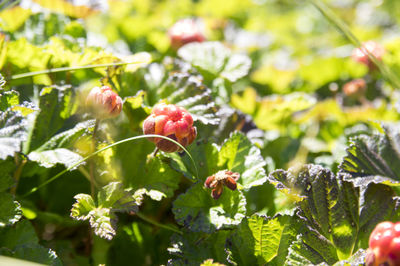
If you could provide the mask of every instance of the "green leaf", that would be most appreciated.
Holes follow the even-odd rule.
[[[26,220],[22,220],[14,225],[5,227],[0,229],[0,255],[4,255],[12,257],[31,261],[48,265],[62,265],[60,261],[57,257],[55,253],[49,249],[43,247],[38,244],[38,239],[34,229],[30,222]]]
[[[40,110],[35,113],[32,124],[30,124],[28,140],[24,145],[24,152],[27,153],[35,150],[56,134],[63,125],[65,120],[71,115],[74,109],[75,102],[72,97],[72,90],[71,86],[54,86],[52,87],[46,87],[41,90],[39,98],[39,106]]]
[[[15,171],[15,164],[13,160],[14,158],[9,157],[8,159],[4,161],[0,161],[0,192],[4,192],[15,184],[15,181],[11,174]]]
[[[57,164],[63,164],[67,168],[71,167],[83,159],[81,155],[64,148],[58,148],[53,150],[35,151],[31,152],[28,156],[29,160],[36,162],[43,167],[49,168],[53,167]]]
[[[62,132],[54,136],[45,143],[35,150],[35,152],[39,152],[48,150],[52,150],[58,148],[68,148],[72,147],[76,140],[80,138],[82,135],[86,135],[89,134],[89,130],[93,129],[95,124],[95,120],[86,120],[88,121],[81,122],[77,124],[71,129]]]
[[[167,249],[171,255],[178,257],[171,260],[171,265],[200,265],[205,259],[213,258],[215,262],[225,263],[227,262],[226,258],[225,247],[226,240],[230,233],[229,231],[224,230],[220,230],[210,235],[202,233],[187,232],[183,235],[174,234],[171,238],[171,247]]]
[[[250,142],[244,134],[236,131],[230,135],[230,137],[223,143],[219,153],[218,165],[221,169],[226,168],[231,171],[240,173],[242,177],[237,181],[242,185],[244,189],[248,189],[254,186],[262,185],[266,182],[267,178],[264,168],[266,163],[262,157],[259,148]]]
[[[296,228],[298,227],[291,216],[286,215],[282,216],[281,215],[271,218],[263,217],[255,214],[250,217],[243,220],[230,238],[228,248],[230,254],[228,260],[236,265],[261,265],[267,263],[274,265],[282,265],[287,254],[288,247],[296,238]]]
[[[115,236],[118,218],[115,212],[137,212],[142,199],[140,195],[134,195],[123,188],[122,184],[119,182],[111,182],[100,190],[97,195],[98,200],[96,205],[92,197],[86,194],[79,194],[74,197],[76,200],[71,210],[71,217],[77,220],[89,220],[90,225],[94,230],[95,234],[105,239],[111,240]]]
[[[224,228],[230,228],[235,225],[238,225],[245,216],[246,212],[246,201],[242,193],[238,190],[232,191],[226,188],[218,200],[214,200],[210,195],[210,191],[204,188],[203,183],[195,183],[186,193],[182,194],[174,201],[172,210],[178,223],[188,229],[195,232],[205,232],[210,233],[216,230]]]
[[[166,98],[168,102],[175,104],[186,109],[192,116],[195,121],[199,121],[206,125],[217,125],[220,121],[216,114],[217,111],[215,103],[211,97],[211,90],[206,87],[198,77],[185,73],[172,73],[168,78],[161,88],[158,89],[159,99],[163,99]]]
[[[240,78],[244,77],[248,72],[251,66],[251,60],[246,55],[238,54],[232,54],[229,48],[225,47],[221,42],[205,42],[201,43],[191,43],[181,47],[178,51],[178,55],[186,61],[190,63],[197,68],[201,72],[206,72],[211,74],[215,77],[223,77],[232,82],[234,82]]]
[[[390,185],[400,185],[400,135],[399,124],[382,123],[381,125],[383,132],[371,136],[365,135],[361,135],[354,137],[350,140],[350,145],[347,150],[347,154],[340,166],[342,170],[350,174],[345,176],[345,179],[351,181],[357,186],[363,186],[372,182],[375,183],[384,183]]]
[[[5,159],[9,156],[13,157],[15,152],[21,152],[21,146],[22,142],[26,139],[27,135],[27,121],[20,112],[11,111],[9,108],[6,112],[0,112],[0,159]]]
[[[266,182],[267,178],[264,168],[266,164],[262,157],[259,149],[252,143],[248,139],[245,135],[239,132],[235,131],[226,139],[220,148],[216,144],[206,143],[193,144],[188,147],[188,150],[199,167],[199,176],[201,180],[203,180],[221,170],[225,170],[226,169],[240,174],[240,178],[237,182],[242,185],[243,189],[248,189],[254,186],[258,186],[263,184]],[[173,168],[181,172],[187,177],[195,175],[195,171],[187,155],[181,157],[177,155],[167,155],[174,160],[170,162],[170,163]]]
[[[165,264],[169,257],[168,253],[166,251],[168,247],[172,233],[170,231],[160,228],[156,230],[152,225],[139,221],[137,222],[129,223],[119,228],[116,236],[111,243],[111,245],[107,254],[107,261],[106,265],[132,265],[132,258],[135,258],[135,265],[144,265],[148,264],[155,265],[160,265]]]
[[[327,265],[324,261],[323,257],[310,247],[303,242],[301,238],[301,235],[298,235],[296,241],[289,247],[287,259],[285,263],[285,265],[293,266],[314,265]]]
[[[348,259],[340,261],[334,264],[334,266],[342,266],[359,265],[364,265],[365,263],[366,250],[362,249],[359,249],[357,252]]]
[[[16,201],[14,201],[14,197],[10,194],[5,192],[0,192],[0,228],[9,225],[11,225],[17,222],[21,217],[21,211],[20,204]]]
[[[329,170],[315,165],[306,165],[299,168],[292,168],[287,171],[277,170],[269,176],[270,181],[279,189],[298,199],[297,205],[301,208],[297,211],[297,215],[302,221],[304,226],[300,231],[302,244],[305,248],[303,253],[299,251],[302,256],[313,263],[321,263],[316,258],[320,257],[321,261],[332,264],[340,260],[346,259],[352,255],[356,247],[368,248],[368,238],[377,223],[388,220],[396,221],[399,217],[398,210],[399,199],[391,188],[385,185],[372,183],[362,189],[354,187],[352,183],[344,180],[343,173],[336,176]]]
[[[180,174],[172,169],[167,163],[163,162],[163,156],[159,155],[154,157],[147,157],[154,151],[154,144],[146,140],[140,140],[142,141],[132,142],[117,146],[115,151],[116,157],[121,164],[121,176],[123,176],[125,186],[130,188],[134,191],[139,190],[153,199],[158,201],[165,197],[172,197],[175,190],[178,188],[180,180]]]
[[[19,104],[19,93],[16,91],[12,90],[10,91],[4,91],[0,93],[0,111],[4,112],[5,111],[10,107],[14,106]],[[0,73],[0,78],[3,78],[2,77]],[[0,84],[1,83],[1,79],[0,80]],[[0,86],[1,89],[1,84]]]

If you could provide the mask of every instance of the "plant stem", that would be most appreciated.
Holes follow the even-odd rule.
[[[94,156],[106,150],[118,145],[135,140],[147,138],[151,137],[155,137],[165,139],[179,146],[189,157],[195,169],[196,173],[195,179],[192,180],[192,182],[195,182],[198,177],[198,171],[197,166],[192,156],[191,155],[184,146],[183,146],[178,142],[172,139],[162,135],[152,134],[148,134],[144,135],[136,136],[121,140],[102,148],[98,150],[97,150],[74,164],[68,168],[60,172],[54,176],[50,178],[38,186],[33,188],[28,192],[21,197],[25,197],[35,192],[39,189],[47,185],[55,180],[67,172],[73,169]]]
[[[15,160],[17,165],[18,165],[16,171],[15,171],[13,176],[16,183],[14,187],[12,188],[11,189],[11,194],[15,195],[18,185],[19,181],[22,171],[23,168],[27,161],[28,160],[24,159],[21,162],[17,155],[16,154]]]
[[[65,72],[84,69],[98,68],[102,67],[119,66],[131,64],[144,64],[147,62],[115,62],[117,63],[97,64],[83,66],[67,67],[65,67],[48,69],[40,71],[30,72],[19,74],[13,75],[7,80],[14,80],[43,74],[47,74],[61,72]]]
[[[91,159],[89,163],[90,171],[90,180],[91,194],[92,198],[94,198],[95,190],[95,183],[94,172],[94,168],[95,164],[94,159]],[[99,119],[96,119],[95,125],[93,130],[92,141],[92,152],[93,154],[96,150],[96,132],[97,132],[100,121]]]
[[[354,45],[360,48],[378,68],[382,74],[384,79],[396,89],[400,89],[400,81],[390,68],[385,64],[376,58],[373,54],[363,47],[361,43],[357,38],[352,32],[347,24],[340,18],[324,3],[320,0],[307,0],[313,5],[317,8],[320,12],[338,31],[344,35],[344,37]]]
[[[171,226],[165,225],[153,220],[150,218],[145,216],[139,212],[135,214],[143,220],[158,227],[163,228],[167,230],[172,231],[181,235],[183,235],[183,233],[179,230]]]

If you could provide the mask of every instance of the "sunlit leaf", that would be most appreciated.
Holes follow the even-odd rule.
[[[201,71],[214,75],[216,77],[220,76],[232,82],[234,82],[240,78],[244,77],[248,72],[251,66],[251,60],[246,55],[238,54],[234,54],[220,42],[206,42],[202,43],[191,43],[184,46],[178,50],[178,55],[186,61],[190,63]]]
[[[141,196],[136,196],[124,189],[121,183],[117,182],[112,182],[100,190],[97,195],[97,203],[95,203],[92,197],[86,194],[79,194],[75,196],[76,201],[71,210],[71,217],[78,220],[88,220],[96,235],[106,239],[110,240],[115,236],[118,218],[116,212],[138,212],[138,206],[141,202]]]
[[[287,254],[288,247],[296,238],[296,227],[298,227],[294,221],[295,219],[289,216],[278,216],[271,218],[264,217],[257,215],[252,215],[251,217],[244,219],[235,231],[228,242],[228,249],[230,253],[229,257],[229,261],[235,263],[235,265],[259,265],[267,263],[274,265],[282,265]]]
[[[214,200],[210,195],[210,191],[205,189],[203,183],[197,183],[190,188],[186,193],[182,194],[174,201],[172,210],[178,223],[188,229],[195,232],[205,232],[210,233],[216,230],[224,228],[229,228],[235,225],[238,225],[244,217],[246,212],[246,201],[243,195],[240,191],[232,191],[226,188],[218,200]]]

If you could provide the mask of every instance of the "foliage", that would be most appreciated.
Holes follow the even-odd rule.
[[[391,34],[399,29],[398,1],[310,1],[192,0],[163,1],[147,0],[84,1],[87,5],[77,6],[74,1],[33,0],[0,2],[0,264],[24,260],[50,265],[129,265],[134,261],[139,265],[357,265],[364,263],[370,233],[379,222],[399,220],[400,149],[399,114],[400,39]],[[179,152],[169,153],[157,149],[142,133],[143,122],[159,102],[180,106],[190,113],[197,131],[196,139]],[[113,118],[93,117],[86,103],[87,94],[96,86],[107,86],[122,98],[122,112]],[[203,28],[207,41],[186,44],[178,49],[169,42],[168,30],[177,20],[193,16]],[[382,61],[372,58],[376,65],[368,67],[351,59],[352,48],[367,40],[377,41],[386,48]],[[209,177],[229,170],[240,176],[234,183],[218,175],[220,198],[214,199],[205,184]],[[363,79],[366,84],[365,93],[354,97],[346,95],[342,88],[354,79]]]

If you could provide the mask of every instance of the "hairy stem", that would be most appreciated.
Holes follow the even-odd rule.
[[[23,168],[27,161],[26,159],[23,159],[21,162],[20,159],[16,154],[15,161],[16,161],[17,167],[16,171],[15,171],[13,176],[16,183],[14,187],[12,188],[11,189],[11,194],[15,195],[18,185],[22,171]]]

